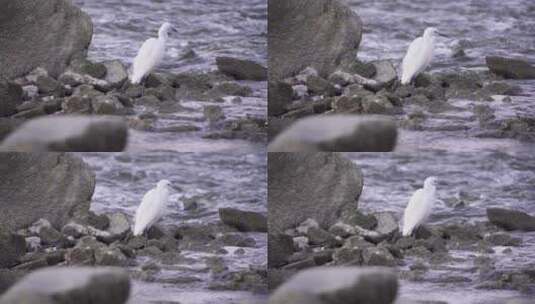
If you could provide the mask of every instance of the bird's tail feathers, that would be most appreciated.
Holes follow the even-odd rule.
[[[143,227],[142,229],[141,225],[135,225],[134,228],[133,234],[134,236],[138,236],[142,234],[143,232]]]

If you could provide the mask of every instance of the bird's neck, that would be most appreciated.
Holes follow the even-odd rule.
[[[160,32],[159,35],[158,39],[164,42],[166,42],[168,38],[168,34],[165,32]]]

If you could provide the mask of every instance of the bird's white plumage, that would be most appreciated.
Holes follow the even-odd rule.
[[[424,187],[416,191],[412,196],[404,212],[402,235],[407,236],[411,235],[415,228],[416,228],[425,222],[430,215],[434,206],[436,198],[436,177],[428,177],[424,183]]]
[[[168,37],[168,33],[173,27],[167,22],[160,27],[158,38],[151,38],[145,41],[139,50],[137,55],[134,60],[132,68],[132,73],[130,77],[131,83],[135,84],[139,84],[143,79],[147,75],[163,60],[165,53],[165,48]]]
[[[412,79],[427,68],[431,62],[433,55],[436,28],[427,28],[422,37],[418,37],[410,44],[406,54],[402,62],[402,71],[401,82],[403,85],[408,84],[412,81]]]
[[[170,184],[168,180],[163,180],[158,183],[156,187],[148,191],[144,196],[140,205],[136,211],[133,236],[141,235],[145,230],[149,228],[161,218],[165,214],[166,206],[168,200],[169,192],[168,188]]]

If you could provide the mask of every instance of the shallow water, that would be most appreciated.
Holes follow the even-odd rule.
[[[179,33],[171,37],[168,43],[166,57],[158,70],[177,72],[214,70],[216,56],[228,56],[244,59],[250,59],[265,65],[267,58],[267,0],[240,0],[229,3],[225,1],[203,0],[188,1],[184,0],[159,1],[153,0],[74,0],[73,2],[91,16],[94,26],[94,33],[88,56],[92,60],[98,61],[116,59],[130,65],[139,48],[146,39],[157,36],[158,29],[165,20],[174,24]],[[186,111],[165,115],[156,113],[160,127],[186,124],[201,127],[201,132],[174,133],[132,132],[128,151],[148,150],[199,151],[217,151],[235,149],[261,149],[260,144],[239,141],[203,139],[209,128],[206,122],[190,120],[196,117],[202,117],[202,106],[215,103],[188,101],[183,105],[193,108],[193,112]],[[247,116],[264,118],[266,114],[267,85],[263,82],[240,82],[253,88],[253,96],[242,99],[242,103],[234,104],[228,100],[221,105],[227,118],[242,118]],[[137,106],[136,110],[139,114],[144,110]],[[156,141],[160,145],[152,145]]]
[[[535,2],[528,0],[513,0],[509,1],[491,0],[427,1],[401,0],[397,1],[381,0],[374,1],[349,0],[345,1],[358,13],[364,23],[364,32],[358,56],[362,60],[392,59],[399,65],[411,41],[422,34],[425,27],[434,26],[449,37],[439,37],[436,42],[434,58],[428,72],[433,73],[449,70],[479,70],[486,68],[485,56],[498,55],[523,58],[535,64]],[[521,81],[507,81],[522,87],[524,96],[512,97],[512,102],[484,102],[468,100],[452,100],[448,102],[463,108],[467,112],[448,111],[439,115],[432,115],[424,125],[425,132],[401,130],[402,140],[399,147],[400,151],[423,149],[442,149],[459,140],[468,139],[476,142],[470,144],[471,150],[487,150],[491,148],[502,151],[514,150],[523,144],[516,140],[506,140],[511,144],[503,147],[497,139],[492,144],[487,138],[481,139],[476,137],[482,130],[475,121],[466,120],[466,116],[472,116],[470,109],[475,104],[487,104],[496,110],[496,118],[505,118],[514,117],[518,114],[535,118],[535,80]],[[444,125],[456,125],[463,130],[453,131],[438,131],[432,129]],[[454,50],[460,45],[467,56],[454,58]],[[414,142],[423,142],[422,146],[415,146]],[[452,115],[448,118],[441,118],[442,114]]]
[[[351,153],[347,155],[362,168],[364,179],[364,187],[359,202],[359,208],[366,212],[387,211],[395,212],[401,218],[404,209],[413,192],[421,187],[424,179],[433,175],[438,177],[437,195],[438,202],[429,221],[430,225],[453,223],[464,221],[486,221],[486,207],[502,207],[525,211],[535,214],[535,157],[532,153],[519,154],[515,156],[497,152],[465,153],[421,152],[419,153]],[[477,274],[472,271],[474,257],[482,254],[469,251],[450,251],[453,257],[458,257],[463,260],[446,265],[447,269],[443,271],[431,271],[426,273],[424,282],[414,282],[403,280],[401,284],[401,297],[411,299],[422,299],[422,293],[425,300],[441,300],[450,303],[503,303],[503,299],[515,297],[529,297],[517,291],[505,290],[482,290],[473,288],[479,283],[476,278]],[[493,247],[496,253],[488,255],[497,259],[497,269],[521,269],[535,263],[535,233],[515,232],[513,236],[522,238],[523,242],[520,247],[512,247],[512,254],[502,254],[504,247]],[[472,282],[463,282],[451,283],[437,282],[438,278],[457,276],[468,278]]]
[[[144,194],[153,187],[161,179],[167,178],[178,190],[171,193],[166,216],[162,219],[161,224],[211,223],[219,221],[218,209],[224,207],[233,207],[245,210],[267,212],[267,197],[266,159],[263,153],[250,154],[178,153],[154,153],[142,154],[85,153],[81,155],[96,173],[96,188],[92,200],[91,209],[98,213],[120,211],[132,217]],[[192,251],[182,251],[183,257],[194,259],[195,263],[173,265],[164,269],[159,275],[160,279],[178,277],[195,277],[202,281],[178,285],[135,281],[132,292],[131,303],[146,303],[150,301],[177,301],[181,303],[213,303],[214,298],[219,303],[234,303],[249,299],[262,299],[266,296],[244,291],[214,291],[206,289],[211,279],[203,259],[214,255]],[[246,269],[251,265],[264,265],[267,261],[267,235],[263,233],[246,233],[254,238],[257,244],[256,248],[245,248],[245,255],[234,255],[235,247],[225,247],[229,253],[223,256],[225,263],[231,271]],[[200,196],[200,207],[192,212],[183,210],[183,199]],[[146,262],[148,258],[142,257],[139,264]]]

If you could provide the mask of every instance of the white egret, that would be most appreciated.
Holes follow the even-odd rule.
[[[139,84],[162,60],[165,54],[165,47],[170,31],[176,31],[170,23],[166,22],[160,27],[158,34],[158,38],[151,38],[145,41],[139,50],[135,60],[134,58],[132,73],[130,79],[132,84]]]
[[[164,215],[169,195],[169,191],[171,184],[168,180],[160,180],[155,188],[148,191],[144,196],[140,205],[136,211],[135,217],[134,230],[133,234],[136,236],[143,234],[143,232],[149,228],[155,223]]]
[[[402,63],[402,71],[401,84],[405,85],[410,83],[416,76],[427,68],[431,62],[433,55],[436,34],[439,34],[436,28],[430,27],[425,29],[423,36],[415,39],[410,45]]]
[[[431,213],[435,203],[436,197],[436,184],[437,180],[436,177],[428,177],[424,182],[424,187],[417,190],[412,196],[404,212],[402,235],[407,236],[411,235],[414,229],[415,229],[426,221]]]

